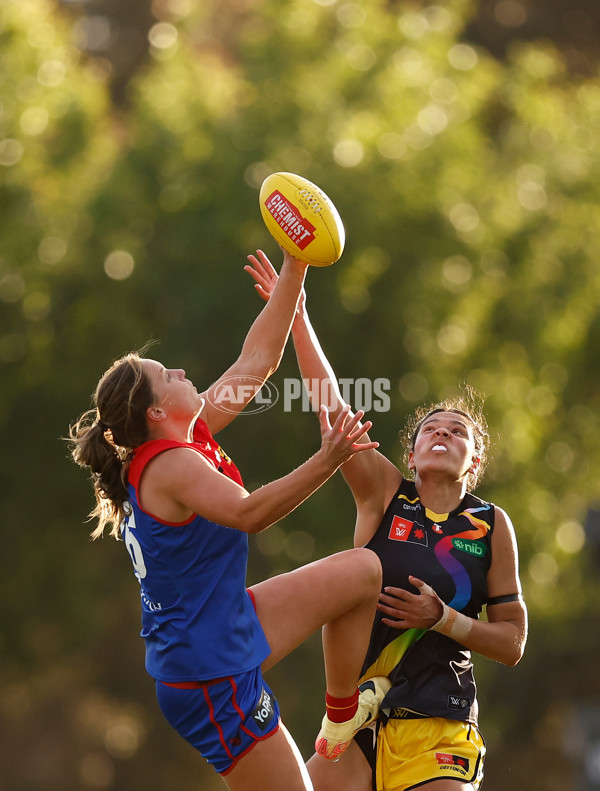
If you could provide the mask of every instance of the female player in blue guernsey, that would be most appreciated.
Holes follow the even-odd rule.
[[[476,397],[468,394],[417,411],[404,432],[407,465],[415,479],[405,479],[397,467],[374,448],[353,457],[341,469],[357,503],[354,546],[371,548],[380,557],[383,569],[383,588],[363,669],[363,678],[387,675],[393,684],[382,702],[379,721],[360,731],[337,763],[326,762],[317,754],[307,762],[315,791],[404,791],[417,788],[435,791],[473,791],[481,786],[485,745],[477,727],[478,711],[471,650],[512,667],[521,659],[526,640],[527,620],[518,573],[518,556],[513,527],[505,511],[471,493],[483,473],[489,441],[486,424]],[[311,382],[311,398],[316,394],[335,416],[347,409],[330,366],[309,321],[302,294],[292,331],[302,377]],[[278,275],[262,261],[259,267],[245,267],[255,279],[259,295],[268,300]],[[483,606],[487,605],[487,621],[477,620]]]
[[[168,722],[209,761],[233,791],[305,791],[312,787],[299,752],[280,720],[278,702],[261,675],[322,626],[326,682],[326,715],[318,741],[322,755],[335,759],[345,750],[357,729],[376,716],[378,705],[390,684],[367,683],[359,693],[358,681],[381,583],[381,565],[375,553],[366,549],[348,550],[245,589],[249,534],[264,530],[297,507],[353,455],[377,446],[364,438],[370,425],[343,410],[331,426],[326,409],[320,413],[321,447],[299,468],[255,491],[246,491],[238,470],[212,437],[240,412],[280,362],[303,285],[307,267],[285,253],[281,274],[270,300],[250,328],[238,360],[208,389],[200,394],[182,371],[132,353],[115,362],[98,382],[93,407],[69,430],[74,461],[91,471],[96,498],[94,538],[100,536],[108,525],[114,538],[122,537],[141,588],[142,626],[148,673],[155,679],[158,702]],[[254,267],[271,266],[262,251],[249,257]]]

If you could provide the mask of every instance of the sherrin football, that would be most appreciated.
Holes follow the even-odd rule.
[[[267,228],[276,241],[297,259],[314,266],[328,266],[337,261],[342,254],[345,242],[345,229],[335,205],[321,189],[303,177],[289,172],[277,172],[266,178],[262,184],[259,197],[261,213]]]

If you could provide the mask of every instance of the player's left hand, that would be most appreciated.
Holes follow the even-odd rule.
[[[381,595],[377,609],[388,616],[382,619],[383,623],[397,629],[406,629],[411,628],[428,629],[440,620],[443,610],[443,602],[431,587],[421,580],[409,575],[409,582],[418,589],[418,593],[414,594],[404,589],[390,586],[386,587]]]

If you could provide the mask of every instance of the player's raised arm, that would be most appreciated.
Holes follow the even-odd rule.
[[[381,504],[386,500],[388,493],[393,493],[400,483],[401,476],[396,466],[375,449],[355,456],[342,467],[342,472],[352,491],[359,508],[356,537],[356,542],[363,545],[370,537],[369,532],[381,519]],[[292,333],[301,375],[308,393],[314,411],[318,414],[321,402],[326,405],[334,420],[347,405],[341,393],[336,376],[321,345],[308,316],[305,293],[301,292],[292,329]],[[256,282],[255,288],[262,298],[268,300],[274,291],[277,280],[277,273],[270,263],[250,257],[251,264],[244,267]],[[361,441],[369,442],[370,438],[366,434]],[[376,513],[371,519],[371,505]]]
[[[270,299],[252,325],[246,337],[239,358],[202,395],[206,402],[201,416],[213,434],[228,425],[256,394],[270,375],[278,368],[289,334],[299,295],[302,289],[308,265],[295,259],[284,250],[284,259],[279,279]],[[265,254],[259,250],[256,258],[269,263]]]
[[[243,345],[240,357],[203,395],[206,402],[202,417],[213,434],[228,424],[258,392],[266,380],[278,368],[289,333],[293,315],[308,266],[327,266],[338,260],[344,247],[345,233],[339,214],[333,203],[321,189],[306,179],[296,174],[280,172],[267,177],[262,184],[259,197],[260,210],[267,229],[279,244],[284,254],[284,261],[277,287],[273,289],[272,297],[252,326]],[[256,257],[266,265],[271,265],[265,254],[259,250]]]
[[[365,444],[363,436],[370,424],[360,425],[361,412],[351,417],[344,411],[331,425],[326,409],[320,411],[321,446],[317,452],[301,465],[287,475],[249,492],[241,485],[218,472],[205,458],[189,447],[177,447],[162,454],[148,466],[141,487],[145,508],[155,514],[159,514],[170,523],[183,523],[196,514],[201,514],[212,522],[249,533],[261,532],[291,512],[331,477],[338,467],[354,454],[363,452],[376,443]]]

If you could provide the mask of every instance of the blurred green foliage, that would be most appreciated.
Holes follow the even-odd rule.
[[[256,0],[252,3],[164,1],[149,35],[149,59],[129,85],[128,104],[117,111],[110,103],[108,64],[80,53],[72,19],[47,0],[4,0],[0,36],[0,409],[3,536],[1,590],[0,790],[222,788],[222,784],[161,720],[144,670],[135,579],[123,549],[108,540],[90,546],[85,516],[92,506],[91,490],[59,439],[87,406],[98,377],[114,358],[153,339],[159,341],[153,354],[205,386],[236,358],[247,328],[261,306],[243,269],[246,254],[261,246],[280,259],[260,220],[256,197],[263,178],[276,169],[299,172],[322,186],[339,208],[347,229],[346,253],[336,267],[309,272],[307,289],[312,318],[339,376],[390,379],[391,410],[371,415],[383,451],[400,462],[396,433],[416,404],[445,396],[467,382],[483,392],[494,441],[493,461],[479,493],[507,509],[519,535],[523,583],[533,623],[527,655],[515,671],[478,659],[483,729],[491,749],[486,788],[520,787],[575,788],[562,745],[567,718],[581,700],[600,700],[596,668],[598,632],[583,625],[598,619],[598,534],[595,530],[599,493],[600,201],[600,77],[570,77],[560,54],[545,43],[519,44],[502,64],[460,37],[475,8],[465,0],[421,6],[377,0]],[[249,583],[350,545],[354,513],[350,495],[337,477],[290,517],[253,541]],[[242,416],[219,437],[253,488],[293,468],[318,447],[317,422],[297,404],[287,413],[280,402],[266,413]],[[321,712],[323,683],[318,635],[270,675],[289,726],[307,756]],[[272,381],[280,390],[297,369],[291,352]],[[577,672],[559,673],[558,661]]]

